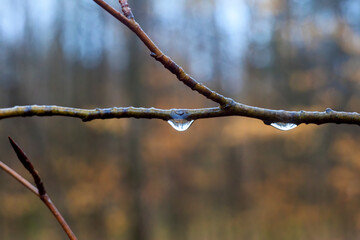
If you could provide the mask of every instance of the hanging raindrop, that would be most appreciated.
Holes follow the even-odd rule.
[[[276,123],[271,123],[270,125],[277,129],[284,131],[287,131],[295,128],[299,125],[297,125],[293,123],[288,123],[278,122]]]
[[[168,122],[175,130],[180,131],[186,131],[191,125],[194,121],[195,120],[189,120],[191,121],[184,119],[170,119],[172,120],[168,120]]]

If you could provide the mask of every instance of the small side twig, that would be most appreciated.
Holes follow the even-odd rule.
[[[130,8],[127,0],[119,0],[119,2],[121,6],[123,12],[125,16],[129,19],[134,19],[134,16],[131,10],[131,8]]]
[[[4,163],[0,161],[0,168],[2,169],[17,180],[36,195],[40,198],[49,209],[62,227],[65,232],[68,236],[70,240],[77,240],[77,238],[56,207],[46,192],[44,185],[38,172],[33,165],[26,155],[24,151],[13,141],[11,137],[8,138],[13,148],[16,153],[18,158],[26,169],[29,171],[32,176],[37,187],[34,186],[24,178]]]
[[[38,194],[40,197],[46,194],[46,191],[43,183],[37,170],[36,170],[31,162],[26,155],[24,151],[21,150],[21,149],[14,141],[11,137],[8,137],[12,147],[17,155],[18,158],[25,168],[29,171],[32,176],[34,180],[38,190]]]

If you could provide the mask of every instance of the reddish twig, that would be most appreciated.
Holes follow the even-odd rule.
[[[64,230],[68,236],[70,240],[77,240],[77,238],[56,207],[52,202],[50,198],[46,192],[44,185],[38,172],[33,165],[26,155],[24,151],[13,141],[11,137],[8,138],[13,148],[16,153],[18,158],[27,170],[29,171],[33,178],[37,188],[5,164],[2,162],[0,162],[0,167],[6,172],[12,176],[39,197],[50,210]]]
[[[46,191],[43,183],[38,172],[30,161],[26,155],[21,149],[13,140],[11,137],[8,137],[11,144],[18,158],[25,168],[29,171],[32,176],[37,187],[39,196],[42,196],[46,194]]]
[[[19,174],[9,167],[4,163],[0,161],[0,168],[2,169],[10,175],[14,177],[16,180],[22,184],[36,195],[39,196],[38,189],[34,186],[28,181]]]

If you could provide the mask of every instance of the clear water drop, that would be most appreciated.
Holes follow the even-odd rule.
[[[293,129],[297,127],[297,125],[293,123],[288,123],[278,122],[276,123],[271,123],[270,125],[277,129],[284,131],[287,131]]]
[[[181,116],[185,114],[186,113],[182,110],[175,110],[175,112],[173,112],[179,116]]]
[[[189,120],[191,121],[184,119],[170,119],[172,120],[168,120],[168,122],[175,130],[180,131],[186,131],[191,125],[194,121],[195,120]]]
[[[328,108],[324,111],[329,114],[330,113],[334,112],[335,111],[330,108]]]

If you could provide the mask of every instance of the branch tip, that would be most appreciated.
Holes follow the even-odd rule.
[[[119,2],[121,6],[123,12],[125,16],[129,19],[134,19],[134,16],[131,10],[131,8],[130,8],[127,0],[119,0]]]
[[[30,160],[28,158],[24,151],[20,148],[16,142],[9,136],[8,138],[12,147],[14,150],[18,158],[23,165],[30,173],[31,174],[38,189],[40,197],[45,195],[46,193],[46,191],[43,183],[38,172],[34,167]]]
[[[30,171],[34,168],[31,163],[28,159],[28,158],[25,153],[18,145],[9,135],[8,138],[13,149],[17,155],[18,158],[27,170]]]

